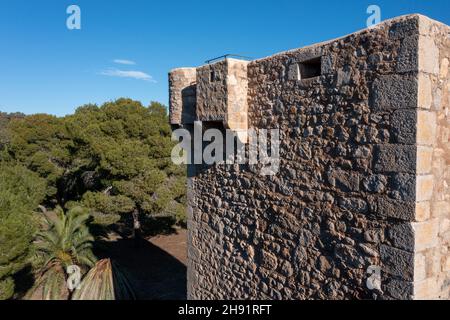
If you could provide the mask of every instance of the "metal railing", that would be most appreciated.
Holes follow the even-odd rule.
[[[222,60],[224,60],[228,58],[238,58],[248,60],[253,60],[253,58],[239,55],[235,54],[227,54],[211,59],[205,61],[206,64],[211,64],[212,62],[216,62]]]

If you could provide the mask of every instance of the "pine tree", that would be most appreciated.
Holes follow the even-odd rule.
[[[12,276],[23,268],[29,261],[31,244],[36,226],[33,216],[33,210],[35,210],[44,197],[45,181],[32,172],[20,166],[14,166],[0,163],[0,300],[11,298],[14,292],[14,282]]]
[[[171,132],[165,107],[158,103],[152,103],[147,109],[138,102],[127,99],[120,99],[114,102],[104,104],[100,108],[90,105],[78,109],[74,116],[67,118],[69,131],[75,141],[76,157],[78,162],[83,166],[84,171],[95,172],[94,176],[96,181],[96,187],[83,194],[82,203],[90,208],[97,222],[105,222],[118,221],[123,214],[130,213],[133,219],[134,232],[140,232],[140,221],[142,217],[159,215],[171,216],[179,221],[184,221],[184,213],[185,173],[184,168],[175,167],[171,162],[170,155],[173,144],[171,140]]]
[[[47,184],[46,189],[46,202],[52,204],[52,206],[61,205],[63,201],[58,191],[63,176],[67,173],[70,168],[71,159],[70,154],[70,147],[72,142],[68,137],[65,128],[63,118],[58,118],[54,116],[43,114],[37,114],[19,118],[12,119],[9,123],[7,128],[10,136],[8,146],[8,151],[14,160],[31,170],[37,173],[46,180]]]
[[[88,208],[96,224],[111,225],[121,220],[127,222],[132,219],[135,231],[139,233],[142,218],[158,216],[172,217],[175,222],[184,223],[185,191],[185,169],[174,165],[170,158],[173,145],[166,107],[154,101],[149,107],[144,107],[141,103],[128,99],[120,99],[100,106],[86,105],[78,108],[75,114],[61,118],[42,114],[28,116],[10,121],[8,125],[8,133],[9,137],[7,145],[8,158],[28,168],[46,180],[46,196],[44,206],[50,210],[58,206],[66,211],[75,206],[80,205]]]

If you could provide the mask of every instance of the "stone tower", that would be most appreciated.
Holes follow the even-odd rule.
[[[188,199],[188,297],[195,299],[450,299],[450,114],[449,93],[450,27],[419,15],[409,15],[384,22],[374,27],[334,40],[252,61],[228,59],[196,68],[183,68],[170,71],[170,120],[172,125],[193,131],[194,121],[203,121],[203,129],[210,127],[234,130],[243,143],[247,143],[247,130],[280,129],[280,167],[275,175],[260,175],[251,164],[189,164]]]

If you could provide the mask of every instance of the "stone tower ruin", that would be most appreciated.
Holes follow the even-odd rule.
[[[234,130],[243,142],[247,143],[246,130],[280,129],[280,167],[276,175],[260,175],[249,165],[212,164],[188,165],[188,295],[190,299],[450,299],[450,114],[449,93],[450,27],[420,15],[409,15],[384,22],[374,27],[334,40],[252,61],[229,58],[196,68],[180,68],[169,72],[171,125],[193,131],[194,121],[202,121],[204,129],[210,127]]]

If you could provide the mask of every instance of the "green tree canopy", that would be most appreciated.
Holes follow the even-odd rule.
[[[20,166],[11,166],[0,163],[0,300],[10,298],[14,292],[14,283],[12,276],[24,267],[28,260],[30,252],[31,244],[36,225],[32,213],[38,206],[44,198],[45,185],[45,181],[36,174]]]
[[[9,124],[10,138],[9,151],[13,156],[15,160],[24,165],[31,170],[37,173],[47,181],[46,194],[48,200],[55,202],[57,200],[58,187],[58,183],[61,178],[70,167],[71,160],[70,153],[72,142],[68,136],[67,131],[64,125],[64,119],[44,114],[39,114],[13,119]]]
[[[127,99],[121,99],[114,102],[105,104],[99,108],[90,105],[79,108],[74,115],[67,118],[67,127],[75,144],[77,166],[83,167],[83,171],[92,172],[95,182],[94,187],[82,195],[82,203],[91,209],[98,223],[110,223],[118,219],[122,213],[132,213],[136,224],[138,216],[165,214],[175,216],[179,219],[183,220],[184,202],[184,169],[174,166],[171,161],[170,155],[173,145],[170,139],[171,132],[165,107],[157,103],[152,103],[147,109],[138,102]]]
[[[0,299],[8,299],[15,293],[13,276],[31,261],[36,268],[40,260],[49,269],[39,279],[37,288],[44,288],[43,296],[50,298],[68,294],[60,285],[65,279],[64,268],[67,264],[76,263],[88,266],[93,264],[91,231],[97,231],[99,226],[109,226],[121,221],[120,225],[131,229],[131,220],[135,234],[140,231],[140,225],[144,218],[160,216],[171,217],[174,222],[185,222],[185,168],[174,165],[170,158],[173,145],[166,107],[153,101],[147,108],[138,102],[128,99],[121,99],[99,106],[90,104],[78,108],[73,115],[62,117],[40,114],[27,116],[19,114],[11,115],[0,113]],[[52,224],[39,224],[39,215],[33,212],[39,207],[44,214],[40,213],[41,217],[53,217]]]
[[[46,179],[46,206],[53,208],[59,205],[66,210],[75,205],[82,205],[88,208],[96,223],[106,225],[117,222],[125,214],[132,214],[136,225],[139,217],[151,215],[165,215],[175,217],[179,221],[184,221],[184,211],[185,169],[172,164],[170,155],[173,144],[171,140],[171,131],[165,106],[155,102],[146,108],[139,102],[128,99],[121,99],[99,106],[90,104],[78,108],[74,114],[61,118],[40,114],[12,120],[8,125],[10,137],[8,148],[9,157]]]

